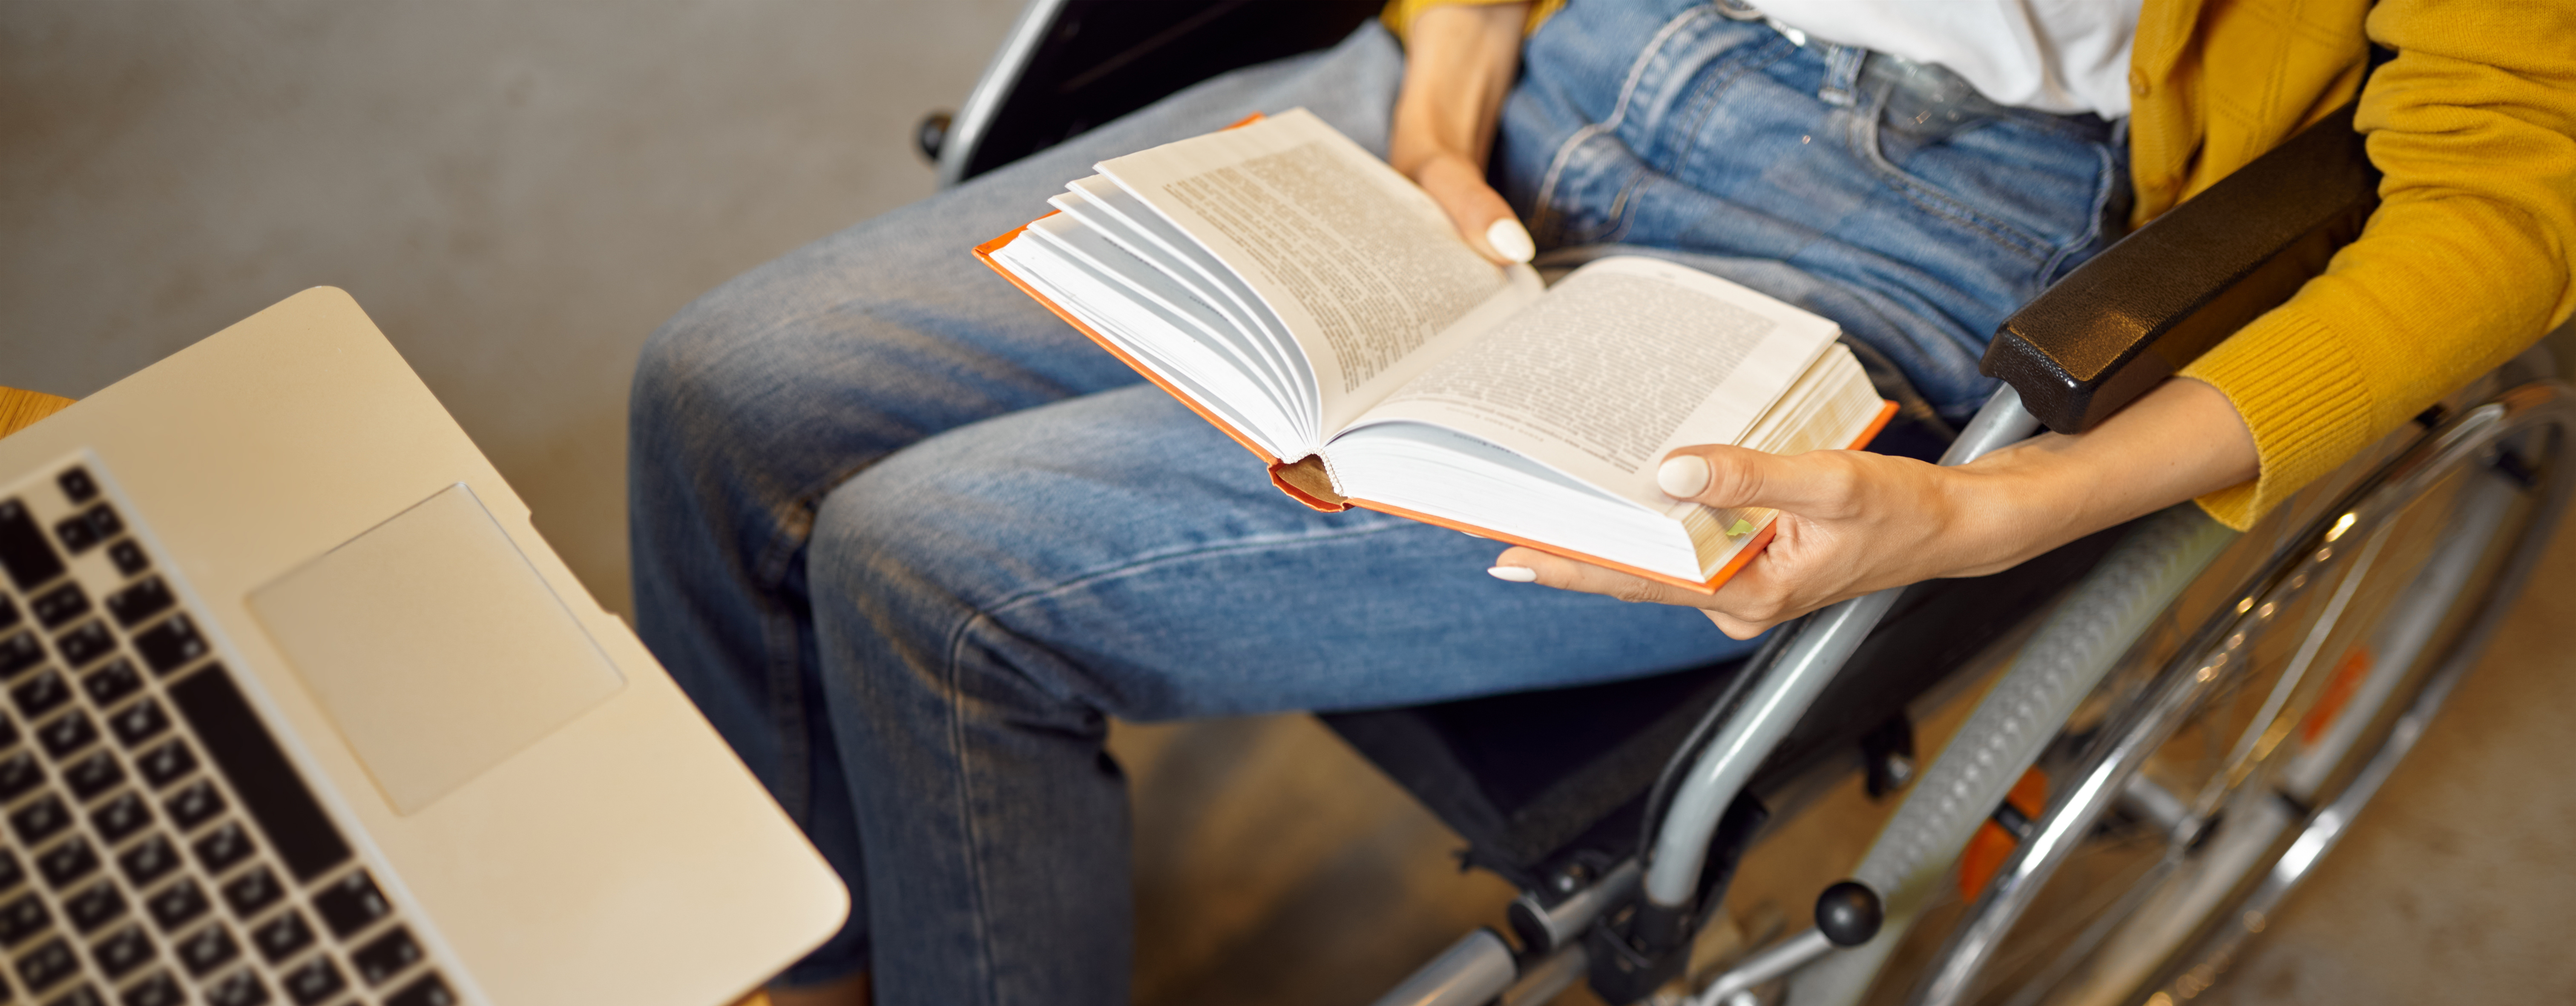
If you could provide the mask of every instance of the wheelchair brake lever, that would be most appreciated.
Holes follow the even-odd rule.
[[[1815,927],[1746,959],[1717,978],[1710,986],[1687,1000],[1687,1006],[1725,1006],[1728,1000],[1746,991],[1783,976],[1834,949],[1865,944],[1876,935],[1883,919],[1883,907],[1877,893],[1854,879],[1831,884],[1818,898]]]

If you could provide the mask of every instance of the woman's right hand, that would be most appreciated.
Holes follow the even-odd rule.
[[[1407,31],[1405,76],[1394,111],[1389,146],[1389,163],[1417,184],[1446,211],[1469,246],[1497,263],[1530,261],[1535,244],[1506,201],[1486,181],[1486,168],[1504,101],[1516,76],[1527,3],[1439,5],[1418,13]]]

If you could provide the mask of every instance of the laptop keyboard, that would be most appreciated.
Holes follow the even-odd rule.
[[[316,799],[172,589],[172,576],[127,529],[131,519],[105,497],[90,467],[78,465],[19,484],[0,503],[0,773],[0,1004],[48,1006],[362,1006],[451,1006],[459,1000]]]

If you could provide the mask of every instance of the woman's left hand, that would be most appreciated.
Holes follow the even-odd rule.
[[[1725,445],[1688,447],[1668,454],[1657,480],[1669,495],[1718,507],[1767,507],[1781,511],[1769,547],[1710,596],[1522,547],[1503,552],[1492,573],[1500,578],[1639,601],[1698,607],[1726,634],[1743,640],[1785,620],[1851,597],[1927,579],[1994,573],[2099,529],[2244,481],[2258,473],[2258,458],[2251,435],[2229,401],[2207,383],[2181,378],[2169,381],[2082,436],[2044,435],[1962,466],[1945,468],[1910,459],[1852,451],[1822,451],[1785,457]]]

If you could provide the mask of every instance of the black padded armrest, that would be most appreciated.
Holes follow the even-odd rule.
[[[1981,372],[2013,385],[2028,410],[2053,430],[2070,434],[2087,430],[2295,292],[2307,280],[2321,273],[2334,252],[2357,236],[2377,201],[2378,172],[2370,165],[2349,104],[2119,242],[2054,285],[2004,323],[1982,359]]]

